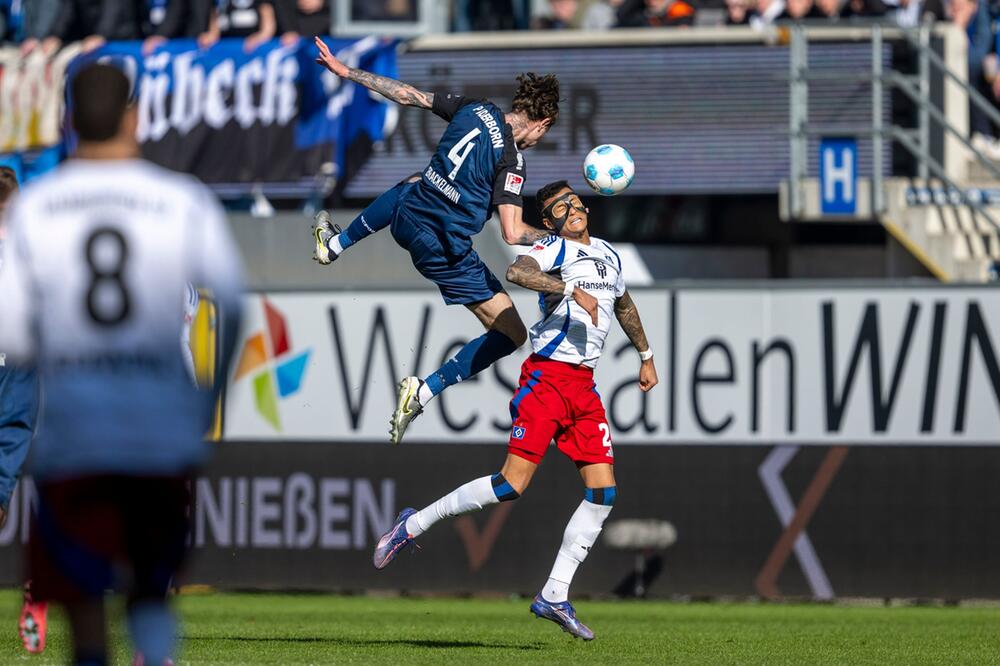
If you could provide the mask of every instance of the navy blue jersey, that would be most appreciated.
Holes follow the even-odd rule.
[[[481,231],[490,215],[491,207],[502,204],[522,205],[521,193],[525,178],[524,161],[514,141],[511,128],[504,120],[504,112],[491,102],[449,94],[435,94],[432,111],[449,122],[428,167],[424,171],[419,182],[403,196],[402,201],[406,215],[430,226],[442,236],[451,255],[462,256],[471,249],[471,237]]]

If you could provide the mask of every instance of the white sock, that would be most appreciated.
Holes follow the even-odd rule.
[[[339,256],[346,249],[342,246],[340,238],[340,233],[331,237],[327,242],[328,249],[336,255]]]
[[[427,382],[421,381],[417,396],[422,407],[424,407],[435,397]]]
[[[415,537],[421,535],[434,524],[442,519],[480,510],[489,505],[495,504],[499,502],[493,488],[491,476],[485,476],[469,482],[461,486],[413,515],[407,520],[406,528],[410,535]]]
[[[602,530],[603,523],[612,510],[611,506],[596,504],[584,500],[572,516],[565,530],[562,543],[549,577],[542,591],[542,597],[552,603],[565,602],[568,598],[569,586],[579,565],[587,556]]]

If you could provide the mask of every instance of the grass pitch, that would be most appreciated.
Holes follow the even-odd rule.
[[[738,603],[699,603],[582,601],[576,605],[581,618],[595,630],[598,639],[590,643],[572,639],[550,622],[535,619],[527,613],[530,600],[375,598],[316,595],[238,594],[204,594],[177,597],[184,639],[177,664],[478,663],[523,663],[832,664],[1000,664],[1000,608],[913,607],[896,608]],[[0,639],[0,663],[45,664],[68,663],[67,627],[60,613],[51,613],[47,651],[43,656],[29,658],[18,645],[15,628],[20,596],[15,590],[0,592],[6,627]],[[113,632],[116,648],[115,663],[130,663],[118,607]]]

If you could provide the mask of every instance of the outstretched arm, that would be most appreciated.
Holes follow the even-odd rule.
[[[321,55],[315,60],[337,76],[354,82],[382,95],[397,104],[427,109],[432,109],[434,94],[418,90],[412,86],[391,78],[378,75],[356,68],[348,67],[333,55],[329,48],[320,38],[316,36],[315,41]]]
[[[500,220],[502,237],[508,245],[531,245],[536,241],[552,235],[551,231],[537,228],[525,223],[522,216],[522,207],[511,204],[500,204],[497,208]]]
[[[594,325],[598,326],[598,303],[595,297],[577,287],[571,286],[552,275],[543,272],[538,262],[529,256],[522,255],[518,257],[508,269],[506,276],[508,281],[530,290],[542,293],[563,294],[570,295],[591,317]]]
[[[644,391],[650,391],[658,382],[658,378],[646,335],[637,309],[627,290],[622,296],[616,299],[615,306],[615,314],[618,321],[629,340],[641,355],[648,354],[648,358],[643,360],[640,369],[640,388]]]

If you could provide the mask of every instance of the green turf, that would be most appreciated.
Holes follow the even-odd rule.
[[[591,644],[572,640],[547,621],[535,620],[528,612],[529,600],[477,600],[345,597],[319,595],[299,596],[268,594],[209,594],[178,597],[184,640],[178,664],[303,664],[392,662],[397,663],[461,663],[508,664],[524,662],[730,664],[957,664],[1000,663],[1000,608],[913,607],[900,608],[718,603],[619,602],[579,602],[578,613],[598,634]],[[44,657],[27,659],[19,649],[14,630],[19,595],[0,591],[0,607],[5,609],[9,630],[0,641],[0,663],[64,663],[67,656],[67,627],[59,613],[52,614],[48,647]],[[128,655],[116,621],[116,663],[127,663]]]

